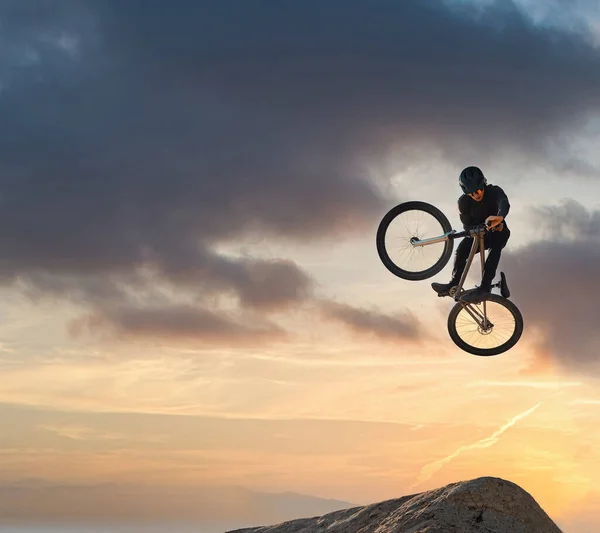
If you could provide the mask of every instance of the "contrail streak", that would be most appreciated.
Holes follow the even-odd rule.
[[[510,419],[490,436],[482,439],[472,444],[461,446],[453,453],[446,457],[428,464],[423,467],[417,480],[411,487],[411,490],[420,484],[426,481],[432,477],[434,473],[440,469],[446,464],[454,459],[460,454],[465,451],[478,448],[485,448],[491,446],[496,443],[501,435],[520,420],[528,416],[536,410],[543,402],[541,401],[529,409],[517,415]]]

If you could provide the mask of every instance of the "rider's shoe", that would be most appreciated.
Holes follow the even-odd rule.
[[[452,281],[444,284],[440,283],[431,283],[432,289],[441,297],[450,295],[450,289],[458,284],[456,282]]]
[[[481,286],[466,292],[461,298],[462,301],[469,303],[480,303],[483,301],[488,299],[491,293],[491,288],[487,287],[481,287]]]

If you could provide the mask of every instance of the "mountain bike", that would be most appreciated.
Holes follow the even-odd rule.
[[[476,254],[480,254],[482,275],[486,259],[484,242],[485,233],[494,230],[484,224],[459,232],[453,229],[445,214],[433,205],[420,201],[410,201],[396,205],[382,219],[377,230],[376,243],[378,254],[385,267],[394,275],[409,281],[420,281],[432,277],[445,267],[452,256],[454,241],[459,238],[472,237],[473,241],[464,271],[458,284],[450,290],[449,296],[456,302],[448,316],[447,326],[450,337],[458,347],[469,353],[480,356],[493,356],[507,351],[517,343],[523,332],[523,317],[516,305],[509,299],[510,293],[505,274],[501,272],[499,281],[491,286],[500,290],[500,294],[491,293],[488,298],[479,303],[472,303],[461,300],[471,290],[464,290],[463,286]],[[397,227],[406,232],[403,237],[390,239],[391,228]],[[399,263],[405,256],[412,267]]]

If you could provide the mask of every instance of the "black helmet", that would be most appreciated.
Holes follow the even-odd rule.
[[[464,193],[467,194],[474,192],[485,187],[487,183],[487,181],[482,171],[477,166],[471,166],[462,170],[462,171],[459,177],[459,183]]]

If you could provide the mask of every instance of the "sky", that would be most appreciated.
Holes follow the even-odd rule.
[[[81,520],[68,504],[77,493],[88,520],[156,517],[228,518],[249,525],[276,518],[255,501],[281,493],[299,495],[276,505],[300,513],[308,496],[315,505],[366,504],[484,475],[504,477],[528,490],[566,533],[580,533],[600,526],[600,425],[599,360],[600,164],[600,7],[593,1],[533,0],[305,1],[274,4],[228,0],[209,2],[0,0],[0,366],[0,489],[10,504],[0,508],[0,520]],[[423,200],[438,206],[458,230],[458,173],[469,165],[479,165],[491,183],[501,186],[509,197],[511,237],[500,262],[526,326],[516,347],[497,357],[476,357],[458,349],[447,335],[446,319],[453,302],[436,297],[429,283],[449,280],[451,263],[432,279],[413,283],[394,276],[380,263],[374,237],[383,214],[402,201]],[[121,490],[129,494],[125,510],[113,497]],[[221,493],[230,506],[219,510],[214,498]]]

